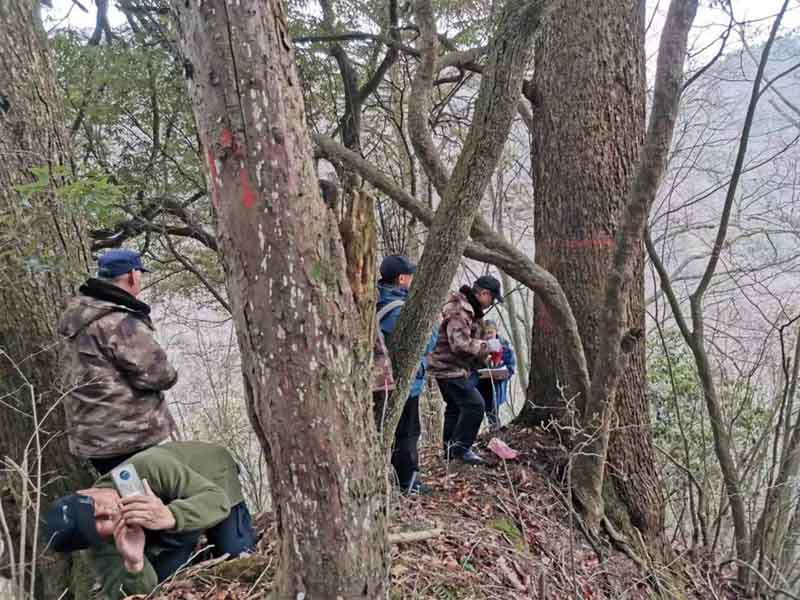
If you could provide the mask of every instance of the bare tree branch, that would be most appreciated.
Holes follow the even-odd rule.
[[[405,399],[422,349],[430,335],[429,326],[446,295],[468,241],[484,191],[494,171],[509,133],[521,91],[521,77],[531,58],[533,36],[544,18],[558,3],[539,0],[507,4],[499,18],[477,100],[473,122],[453,171],[452,180],[439,181],[446,186],[442,200],[435,214],[408,301],[399,319],[390,350],[399,385],[392,394],[390,410],[386,420],[386,431],[393,431],[399,415],[397,398]],[[429,1],[417,3],[417,24],[424,33],[422,74],[416,83],[428,98],[435,62],[434,23]]]
[[[685,90],[706,73],[713,65],[717,63],[719,59],[724,53],[728,38],[733,28],[734,22],[733,16],[730,15],[728,26],[720,36],[720,46],[716,54],[702,67],[695,72],[683,85],[683,90]]]
[[[228,302],[211,283],[189,259],[176,250],[169,234],[163,237],[167,246],[174,257],[185,269],[193,274],[225,310],[227,313],[232,314],[231,308]]]
[[[784,0],[784,3],[779,14],[774,21],[770,35],[764,47],[754,82],[742,132],[735,162],[726,197],[720,224],[709,262],[700,283],[692,296],[693,313],[696,305],[699,309],[704,293],[715,271],[726,236],[734,199],[742,172],[757,104],[761,93],[761,84],[770,52],[788,5],[788,0]]]
[[[292,39],[293,43],[298,44],[321,43],[341,42],[352,41],[367,40],[379,42],[389,47],[402,52],[408,55],[418,57],[419,53],[416,49],[388,36],[381,34],[375,34],[364,32],[346,32],[342,33],[321,34],[317,35],[299,36]]]
[[[735,463],[730,433],[723,420],[722,410],[705,346],[703,304],[703,299],[715,273],[726,240],[731,213],[743,167],[755,112],[761,92],[761,85],[769,55],[788,4],[785,0],[779,13],[773,22],[770,35],[764,47],[753,85],[746,115],[717,233],[710,257],[697,288],[690,296],[691,321],[693,330],[689,330],[662,264],[654,262],[674,315],[686,342],[692,351],[701,383],[714,439],[714,448],[721,468],[726,494],[732,513],[737,557],[740,562],[738,573],[739,583],[746,587],[750,579],[750,571],[744,565],[752,560],[752,547],[759,547],[768,527],[759,527],[751,544],[745,501],[742,495],[740,476]],[[654,254],[651,243],[649,253]]]
[[[214,234],[204,229],[192,216],[186,207],[207,194],[204,190],[195,193],[191,198],[182,204],[173,199],[163,198],[152,199],[139,212],[128,219],[118,223],[109,229],[95,229],[90,232],[92,251],[108,248],[118,247],[127,240],[146,232],[166,233],[170,235],[193,238],[211,250],[218,251],[218,244]],[[153,222],[157,217],[164,214],[168,214],[178,218],[186,226],[167,226]]]
[[[107,16],[108,6],[108,0],[96,0],[97,10],[96,24],[92,35],[88,41],[88,46],[97,46],[100,42],[104,34],[105,34],[107,42],[111,43],[111,34],[110,27]]]
[[[444,197],[448,185],[449,175],[434,144],[429,124],[429,117],[432,106],[431,94],[437,61],[437,40],[435,20],[431,0],[420,0],[415,3],[417,25],[421,31],[417,44],[421,59],[414,77],[408,103],[408,129],[413,148],[427,175],[440,197]]]

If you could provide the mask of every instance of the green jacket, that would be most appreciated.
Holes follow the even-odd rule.
[[[175,533],[206,530],[226,519],[232,506],[244,501],[236,463],[228,451],[219,445],[201,442],[187,441],[168,443],[141,451],[126,461],[133,464],[140,478],[147,480],[152,490],[169,508],[176,520]],[[151,543],[149,535],[145,551],[145,568],[139,573],[129,573],[124,567],[123,560],[112,541],[91,549],[96,569],[102,581],[103,594],[111,600],[117,600],[133,594],[148,594],[159,584],[152,563],[164,549],[155,541]],[[110,475],[105,475],[96,482],[96,487],[114,487]]]

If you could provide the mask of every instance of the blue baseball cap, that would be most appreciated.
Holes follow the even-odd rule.
[[[386,282],[394,281],[399,275],[406,274],[414,274],[417,269],[416,265],[407,257],[402,255],[391,255],[384,258],[380,266],[380,271],[381,279]]]
[[[98,258],[98,277],[108,279],[113,279],[135,270],[150,272],[144,266],[141,259],[141,255],[138,251],[127,249],[114,249],[106,252]]]
[[[74,493],[62,497],[54,501],[50,506],[44,518],[48,545],[52,550],[63,553],[86,549],[104,542],[97,532],[94,502],[91,497]]]

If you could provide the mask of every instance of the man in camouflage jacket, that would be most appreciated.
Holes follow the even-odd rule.
[[[478,278],[472,287],[462,286],[459,291],[451,294],[442,311],[442,319],[437,343],[429,357],[429,370],[436,379],[446,405],[444,419],[443,438],[445,457],[470,464],[480,464],[484,461],[471,449],[483,419],[485,407],[483,398],[477,388],[477,369],[485,367],[490,354],[501,350],[498,340],[482,340],[480,324],[486,309],[496,302],[502,302],[500,282],[492,276],[486,275]]]
[[[141,279],[144,269],[139,253],[131,250],[110,250],[98,259],[98,278],[89,278],[80,289],[80,294],[70,300],[58,326],[58,331],[66,340],[64,377],[67,394],[64,400],[70,451],[76,456],[89,459],[101,474],[106,473],[135,453],[164,441],[174,429],[174,423],[163,393],[177,382],[177,372],[168,361],[166,354],[155,339],[153,326],[149,317],[150,307],[135,297],[141,293]]]

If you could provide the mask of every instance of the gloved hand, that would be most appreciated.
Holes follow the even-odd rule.
[[[502,352],[502,346],[498,338],[494,338],[487,341],[487,346],[490,352],[493,353]]]

